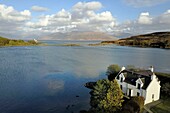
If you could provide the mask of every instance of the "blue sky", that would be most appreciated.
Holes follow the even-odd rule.
[[[62,0],[58,1],[40,0],[0,0],[0,27],[1,25],[0,31],[0,35],[11,37],[20,37],[22,38],[32,36],[38,36],[45,35],[57,32],[85,31],[89,30],[92,31],[98,31],[105,32],[111,34],[123,33],[138,34],[159,31],[165,31],[170,30],[170,0],[109,0],[95,0],[97,1],[89,0]]]

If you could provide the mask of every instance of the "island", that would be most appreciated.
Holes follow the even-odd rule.
[[[11,39],[5,38],[0,36],[0,47],[7,46],[31,46],[40,45],[42,44],[36,41],[38,40],[33,39],[35,40],[30,40],[26,41],[22,40]]]

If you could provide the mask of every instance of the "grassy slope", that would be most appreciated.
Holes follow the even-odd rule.
[[[29,41],[17,40],[5,38],[0,36],[0,46],[26,46],[37,45],[39,44],[34,41],[32,40]]]
[[[115,42],[118,44],[123,45],[134,46],[149,47],[158,47],[160,46],[156,44],[161,43],[165,44],[165,48],[170,48],[170,32],[156,32],[154,33],[146,34],[142,35],[132,36],[128,38],[120,39],[117,41]]]
[[[164,99],[164,96],[163,98],[163,102],[162,102],[159,104],[151,108],[151,112],[152,111],[155,113],[170,113],[170,97],[167,98],[169,99]],[[170,82],[170,74],[169,73],[165,73],[155,72],[155,73],[161,82],[161,87],[164,83],[169,82]]]
[[[161,103],[157,105],[150,109],[155,113],[170,113],[170,98],[169,98],[165,100]]]

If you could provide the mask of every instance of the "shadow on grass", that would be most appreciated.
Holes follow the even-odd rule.
[[[170,113],[170,110],[166,110],[156,106],[156,107],[151,108],[151,112],[152,111],[155,113]]]
[[[170,98],[165,99],[167,100],[163,100],[163,102],[151,108],[151,112],[152,111],[155,113],[170,113]]]

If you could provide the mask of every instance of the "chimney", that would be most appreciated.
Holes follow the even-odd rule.
[[[121,69],[121,71],[125,70],[126,68],[123,66]]]
[[[151,65],[149,69],[152,73],[154,70],[153,65],[152,67]]]

